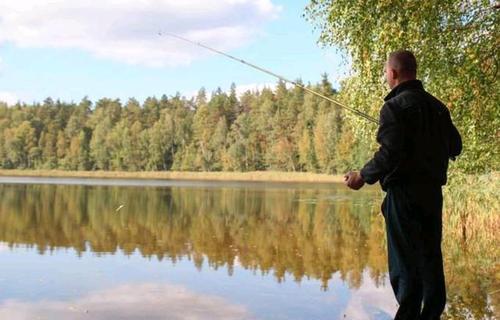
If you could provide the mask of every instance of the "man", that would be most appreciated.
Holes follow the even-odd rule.
[[[441,247],[442,227],[442,195],[441,186],[446,184],[448,161],[460,154],[462,147],[461,137],[451,120],[448,109],[437,99],[425,91],[420,81],[416,79],[417,69],[416,59],[410,51],[400,50],[390,54],[385,67],[385,76],[391,91],[385,98],[385,102],[381,110],[377,139],[380,147],[371,160],[367,162],[360,172],[350,172],[345,175],[346,185],[355,190],[360,189],[365,183],[372,184],[379,181],[386,195],[382,205],[382,213],[385,219],[388,245],[388,257],[390,281],[399,306],[395,319],[439,319],[446,302],[446,296]]]

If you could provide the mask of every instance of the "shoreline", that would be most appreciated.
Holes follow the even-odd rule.
[[[0,177],[35,177],[58,178],[87,178],[110,179],[132,179],[175,180],[198,181],[219,181],[242,182],[269,182],[292,183],[343,183],[344,179],[342,175],[334,175],[303,172],[256,171],[246,172],[193,172],[171,171],[145,171],[139,172],[117,171],[76,171],[54,170],[22,170],[16,169],[10,170],[0,169]]]

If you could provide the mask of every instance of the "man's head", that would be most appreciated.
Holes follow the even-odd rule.
[[[385,66],[385,70],[386,80],[389,85],[391,89],[401,83],[405,81],[412,80],[416,79],[417,68],[417,64],[416,59],[412,52],[405,50],[400,50],[390,53]]]

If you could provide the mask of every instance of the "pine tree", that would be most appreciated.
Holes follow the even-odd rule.
[[[210,169],[214,171],[218,171],[222,170],[223,166],[223,158],[225,153],[226,145],[226,138],[228,130],[227,125],[227,121],[223,115],[219,120],[215,129],[214,133],[209,142],[209,148],[213,153],[213,157]]]

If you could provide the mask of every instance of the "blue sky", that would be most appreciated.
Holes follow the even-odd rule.
[[[306,82],[318,82],[322,72],[327,72],[334,83],[343,76],[341,58],[333,48],[321,49],[316,42],[318,35],[311,24],[302,17],[303,10],[308,1],[250,0],[145,0],[141,1],[127,0],[118,1],[62,0],[43,1],[35,0],[0,1],[0,99],[12,103],[18,100],[26,102],[42,101],[47,97],[69,101],[78,101],[86,95],[93,101],[103,97],[118,98],[126,101],[130,96],[142,100],[149,96],[173,95],[177,92],[189,96],[203,86],[210,92],[219,87],[227,91],[232,81],[242,90],[275,83],[274,78],[197,47],[157,34],[159,30],[174,32],[222,50],[293,79],[300,77]]]

